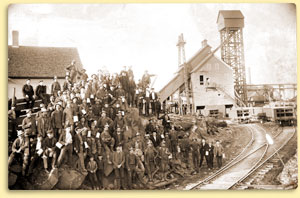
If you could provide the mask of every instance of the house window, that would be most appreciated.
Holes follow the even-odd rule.
[[[200,85],[204,85],[204,76],[202,75],[200,75]]]

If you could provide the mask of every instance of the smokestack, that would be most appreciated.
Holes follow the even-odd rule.
[[[205,38],[202,42],[202,49],[206,47],[207,45],[207,40]]]
[[[19,32],[14,30],[12,32],[12,47],[14,47],[18,48],[19,46]]]

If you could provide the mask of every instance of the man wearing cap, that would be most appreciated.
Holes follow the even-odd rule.
[[[122,146],[118,146],[116,151],[113,154],[112,162],[113,164],[115,176],[115,180],[116,188],[117,189],[119,190],[122,186],[123,190],[125,188],[124,181],[124,172],[125,156],[124,152],[122,150]]]
[[[34,97],[33,99],[34,91],[32,85],[30,85],[31,80],[29,79],[28,78],[25,85],[24,85],[22,89],[23,95],[26,101],[26,104],[27,108],[33,108],[34,106]]]
[[[41,137],[45,138],[46,136],[46,134],[48,130],[52,129],[51,119],[48,116],[47,110],[44,108],[40,111],[42,112],[42,116],[37,119],[37,127],[38,135],[39,133]]]
[[[46,90],[47,87],[43,84],[43,80],[42,80],[38,83],[40,84],[36,87],[35,94],[37,97],[38,98],[42,99],[42,101],[47,107],[48,101]]]
[[[37,135],[36,134],[36,122],[35,118],[31,115],[31,110],[27,110],[26,113],[26,117],[23,119],[22,124],[22,129],[27,132],[29,136]]]
[[[52,127],[54,131],[54,135],[57,139],[61,133],[61,132],[63,128],[63,111],[61,106],[58,102],[55,106],[55,112],[54,110],[51,114],[51,121]]]
[[[22,158],[23,158],[22,173],[23,177],[25,174],[25,172],[28,164],[29,156],[29,139],[26,134],[22,131],[17,131],[18,138],[13,142],[12,148],[12,152],[9,157],[8,160],[8,166],[9,168],[14,159],[16,154],[19,155],[23,155]]]
[[[51,93],[55,98],[58,97],[58,91],[61,91],[61,86],[59,82],[57,80],[57,76],[54,76],[53,82],[51,86]]]
[[[57,139],[55,138],[52,130],[48,130],[47,133],[47,137],[44,139],[43,144],[43,149],[44,151],[43,156],[44,168],[48,173],[48,158],[52,158],[51,166],[53,170],[55,167],[56,157],[56,153],[55,146],[56,148]]]
[[[135,153],[133,147],[130,147],[129,152],[128,154],[127,152],[126,159],[126,165],[128,176],[128,188],[131,189],[132,189],[132,184],[134,180],[136,172],[135,173],[136,168],[138,165],[138,158]]]

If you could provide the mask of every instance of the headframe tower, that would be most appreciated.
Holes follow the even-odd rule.
[[[236,101],[239,106],[243,106],[247,105],[247,100],[248,100],[247,96],[245,68],[244,53],[243,33],[244,21],[244,17],[240,10],[220,10],[217,19],[218,29],[220,33],[220,37],[221,43],[225,43],[221,47],[221,59],[226,63],[233,69],[234,73],[234,86]],[[229,39],[227,42],[223,42]]]

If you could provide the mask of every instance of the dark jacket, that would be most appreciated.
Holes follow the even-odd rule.
[[[29,97],[34,95],[34,91],[32,86],[30,85],[25,84],[22,89],[23,94],[24,98],[27,94]]]
[[[52,127],[55,128],[62,129],[63,127],[63,112],[62,110],[58,111],[56,110],[51,113],[51,117]]]

